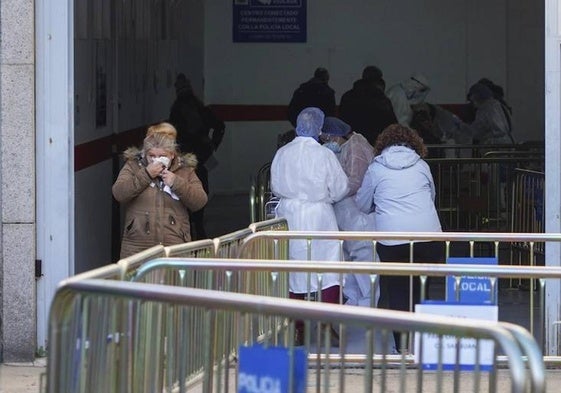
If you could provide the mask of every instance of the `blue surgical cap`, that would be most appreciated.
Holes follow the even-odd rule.
[[[329,116],[325,118],[322,130],[322,133],[337,136],[345,136],[351,132],[351,128],[349,124],[348,124],[336,117]]]
[[[308,107],[301,111],[297,118],[296,134],[300,136],[316,138],[320,135],[322,126],[324,121],[324,114],[319,108],[313,107]]]

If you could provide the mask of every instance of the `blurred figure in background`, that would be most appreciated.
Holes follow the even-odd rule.
[[[487,86],[491,90],[493,94],[493,98],[495,98],[500,103],[502,107],[508,122],[509,122],[509,128],[512,130],[512,112],[512,108],[505,100],[504,95],[504,91],[502,86],[496,84],[488,78],[482,78],[477,82]],[[513,134],[511,130],[511,135]]]
[[[382,72],[377,66],[368,66],[363,69],[362,78],[354,82],[352,89],[343,94],[341,98],[339,110],[339,118],[351,126],[352,130],[361,134],[366,138],[371,145],[374,145],[377,135],[385,128],[389,125],[396,122],[396,118],[390,101],[384,93],[385,85]]]
[[[356,193],[361,184],[367,169],[374,157],[374,149],[362,135],[352,131],[350,125],[335,117],[326,117],[322,130],[321,139],[326,147],[333,151],[336,155],[349,180],[349,191],[346,197],[334,205],[335,213],[340,231],[375,231],[376,229],[374,213],[365,214],[359,210],[354,199]],[[375,307],[378,301],[379,291],[372,298],[371,293],[371,282],[369,274],[346,274],[343,292],[346,299],[346,304]],[[379,260],[376,255],[371,241],[344,241],[343,247],[346,261],[356,261],[373,262]]]
[[[225,123],[217,117],[210,107],[205,105],[194,93],[190,82],[184,74],[180,73],[175,80],[176,98],[170,110],[169,122],[176,127],[178,133],[177,140],[181,151],[195,154],[198,161],[196,172],[207,194],[209,194],[208,169],[205,165],[221,143],[225,132]],[[206,239],[207,235],[204,225],[204,208],[191,214],[191,233],[193,240]]]
[[[475,118],[473,122],[469,124],[464,123],[459,120],[460,132],[474,139],[480,144],[508,144],[513,143],[509,122],[500,102],[495,99],[491,90],[485,85],[481,83],[476,83],[468,90],[468,99],[475,109]]]
[[[311,79],[306,82],[301,84],[294,92],[288,107],[288,119],[295,128],[297,124],[297,117],[304,108],[311,107],[316,107],[323,111],[325,116],[335,116],[336,109],[335,94],[334,90],[328,84],[330,76],[326,68],[320,67],[315,70],[314,75]]]
[[[423,74],[415,73],[410,77],[399,83],[389,88],[386,92],[387,97],[391,100],[393,110],[400,125],[410,126],[413,118],[413,110],[411,106],[423,103],[430,90],[428,79]]]
[[[306,108],[298,115],[295,139],[277,150],[271,165],[271,188],[274,195],[280,198],[277,208],[277,216],[286,218],[290,231],[337,231],[338,227],[332,203],[338,202],[348,194],[348,180],[334,153],[320,144],[318,140],[324,120],[324,113],[319,108]],[[308,273],[289,273],[289,297],[296,299],[317,299],[317,292],[321,289],[321,301],[338,304],[340,299],[340,282],[338,273],[328,273],[323,275],[322,287],[318,288],[317,274],[311,274],[310,287],[308,285]],[[338,241],[314,240],[311,245],[311,261],[340,261]],[[289,260],[308,260],[307,240],[291,240],[289,247]],[[304,325],[302,321],[296,321],[295,345],[303,345]]]

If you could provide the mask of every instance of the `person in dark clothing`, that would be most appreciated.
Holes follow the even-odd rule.
[[[385,84],[381,70],[375,66],[367,66],[363,71],[362,78],[354,82],[352,89],[343,94],[341,98],[339,110],[339,118],[349,124],[354,131],[363,134],[372,146],[374,145],[378,134],[388,126],[397,122],[391,102],[386,96],[384,92]]]
[[[508,123],[508,126],[510,130],[509,136],[512,143],[516,143],[512,135],[512,108],[506,101],[504,97],[504,91],[502,86],[496,84],[488,78],[481,78],[477,83],[487,86],[491,91],[493,95],[493,98],[497,100],[501,105],[503,112]],[[469,99],[469,92],[468,94],[468,101]],[[470,89],[474,87],[472,86]]]
[[[320,67],[315,70],[313,78],[302,84],[294,91],[292,98],[288,106],[288,119],[295,128],[297,117],[304,108],[311,107],[316,107],[322,110],[326,116],[336,116],[336,110],[335,91],[328,85],[329,77],[329,73],[327,69]]]
[[[176,97],[170,111],[169,121],[178,130],[177,141],[181,151],[195,154],[198,160],[196,174],[201,181],[205,192],[209,194],[208,171],[205,164],[220,144],[223,138],[225,130],[225,123],[217,117],[210,107],[205,105],[194,93],[190,82],[183,73],[179,73],[175,81]],[[193,240],[206,239],[207,235],[204,226],[204,209],[190,213],[191,223],[191,236]]]

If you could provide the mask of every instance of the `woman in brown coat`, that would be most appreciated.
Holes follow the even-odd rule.
[[[125,206],[125,227],[122,240],[120,257],[124,258],[158,244],[166,246],[191,241],[189,218],[189,211],[197,211],[207,203],[208,198],[195,172],[197,161],[193,154],[180,155],[173,135],[175,130],[170,124],[162,123],[149,130],[143,144],[143,149],[129,148],[124,153],[126,162],[112,188],[113,195],[118,202]]]

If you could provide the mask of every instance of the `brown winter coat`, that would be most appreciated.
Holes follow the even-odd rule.
[[[201,209],[207,202],[208,198],[199,179],[195,173],[197,161],[193,154],[187,154],[182,157],[176,157],[172,162],[169,170],[173,172],[176,176],[171,190],[180,200],[173,199],[171,195],[163,190],[163,184],[156,179],[151,179],[146,170],[146,161],[142,158],[139,150],[135,148],[130,148],[123,154],[127,160],[112,188],[113,197],[125,207],[125,218],[120,257],[124,258],[156,245],[161,244],[165,246],[184,243],[191,240],[190,232],[189,213],[188,209],[194,211]]]

